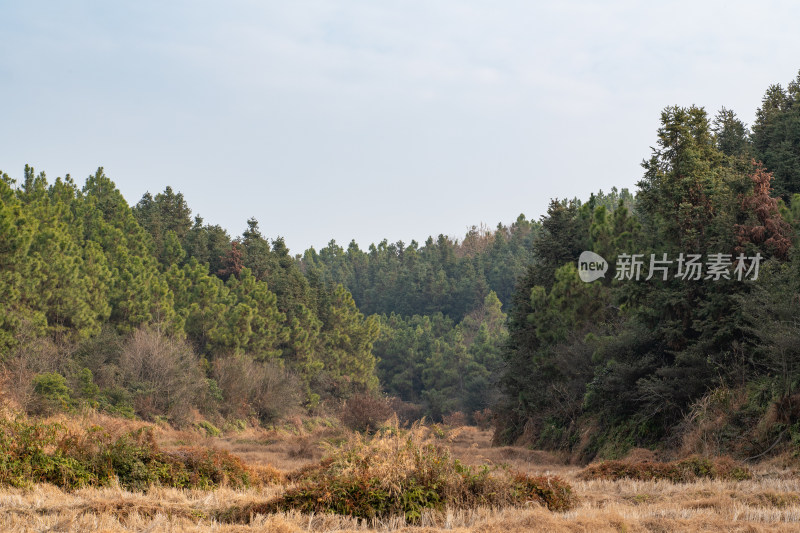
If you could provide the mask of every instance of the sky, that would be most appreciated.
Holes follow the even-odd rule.
[[[634,189],[656,138],[661,109],[670,105],[702,105],[712,116],[724,105],[750,125],[768,85],[794,80],[800,70],[800,5],[793,2],[680,1],[676,2],[563,2],[450,0],[202,1],[2,1],[0,10],[0,170],[19,180],[27,163],[51,179],[69,174],[80,184],[101,165],[132,206],[147,192],[158,193],[168,185],[183,193],[192,212],[238,236],[255,216],[265,237],[283,236],[293,253],[325,246],[332,238],[344,247],[353,238],[364,248],[383,239],[424,242],[429,235],[463,236],[471,225],[512,223],[520,213],[538,220],[552,198],[581,197],[613,187]]]

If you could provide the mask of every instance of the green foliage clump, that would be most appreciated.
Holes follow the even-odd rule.
[[[33,389],[38,401],[38,405],[37,412],[45,413],[57,410],[67,410],[73,401],[70,394],[70,389],[67,384],[66,378],[58,373],[49,372],[34,376],[32,381]]]
[[[2,419],[0,423],[0,485],[27,487],[34,483],[50,483],[69,491],[86,486],[107,486],[117,479],[121,486],[129,490],[145,490],[154,485],[182,488],[210,489],[223,485],[238,487],[248,486],[259,479],[238,458],[225,451],[187,447],[172,451],[161,451],[154,439],[152,429],[144,428],[115,437],[96,425],[82,432],[69,431],[61,424]]]
[[[64,488],[72,489],[87,485],[97,484],[98,478],[88,467],[63,452],[57,446],[64,428],[57,424],[30,424],[23,421],[2,419],[0,423],[0,485],[8,485],[16,487],[26,487],[34,483],[51,483]]]
[[[208,421],[203,420],[197,423],[196,426],[201,429],[205,431],[206,435],[210,437],[214,437],[218,436],[222,433],[221,430]]]

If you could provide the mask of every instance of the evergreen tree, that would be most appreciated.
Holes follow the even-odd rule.
[[[785,90],[778,84],[769,86],[763,98],[761,107],[757,111],[752,135],[755,158],[765,164],[767,170],[775,174],[775,191],[786,200],[794,193],[800,193],[800,72]]]
[[[378,383],[375,374],[376,361],[372,351],[372,347],[379,334],[379,323],[373,316],[366,317],[358,310],[352,297],[340,284],[334,291],[327,318],[322,328],[323,346],[321,357],[327,377],[332,381],[333,391],[340,394],[348,394],[353,391],[362,390],[376,390]]]

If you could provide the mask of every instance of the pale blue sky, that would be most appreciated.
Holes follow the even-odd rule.
[[[364,247],[383,238],[422,241],[430,234],[462,236],[470,224],[510,222],[520,213],[539,218],[551,197],[584,197],[601,188],[633,187],[642,174],[639,164],[654,143],[660,110],[667,105],[703,105],[712,114],[725,104],[749,124],[768,84],[789,82],[800,69],[800,7],[792,2],[691,2],[369,1],[139,1],[133,2],[83,1],[2,1],[0,9],[0,169],[19,179],[26,162],[53,178],[69,173],[80,183],[100,165],[134,205],[145,191],[156,193],[168,185],[183,192],[193,211],[239,235],[248,217],[256,216],[266,236],[284,236],[293,253],[334,239],[344,246],[353,237]]]

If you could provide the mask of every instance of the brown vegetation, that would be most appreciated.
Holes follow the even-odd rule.
[[[213,366],[213,373],[225,400],[221,406],[221,414],[228,417],[237,416],[241,418],[254,417],[265,423],[272,423],[298,410],[301,402],[300,386],[296,378],[272,362],[260,363],[248,357],[232,355],[217,359]]]
[[[253,480],[250,487],[221,486],[213,491],[152,486],[145,492],[131,492],[119,484],[66,491],[49,484],[38,484],[26,489],[7,487],[0,490],[0,531],[159,531],[232,532],[261,531],[295,532],[360,531],[366,530],[430,532],[439,530],[487,533],[541,531],[629,531],[633,532],[678,531],[797,531],[800,520],[800,484],[796,470],[784,468],[789,459],[752,468],[752,478],[739,481],[703,477],[678,484],[668,480],[604,479],[583,479],[579,468],[566,465],[566,458],[520,447],[490,447],[491,432],[472,427],[445,430],[430,428],[425,438],[441,449],[442,455],[451,457],[449,474],[456,459],[463,465],[488,465],[494,475],[518,470],[528,480],[557,476],[572,486],[576,507],[566,512],[552,511],[541,505],[518,505],[491,508],[487,505],[463,508],[447,503],[438,508],[423,508],[413,526],[401,515],[362,519],[336,514],[292,510],[266,513],[265,503],[284,501],[286,495],[312,480],[351,468],[354,475],[365,471],[354,460],[372,446],[392,451],[393,434],[378,434],[377,440],[353,436],[325,419],[300,419],[267,429],[254,427],[230,429],[216,438],[199,429],[178,430],[89,413],[83,417],[54,417],[45,422],[57,422],[70,432],[78,432],[92,425],[102,425],[113,439],[148,426],[161,452],[172,453],[189,444],[226,450],[244,460]],[[396,483],[402,476],[377,459],[363,468],[378,470]],[[320,461],[324,449],[351,451],[333,460]],[[629,456],[628,464],[649,455],[641,450]],[[393,459],[401,466],[411,455]]]
[[[392,410],[389,400],[375,394],[369,393],[356,393],[346,400],[341,409],[339,416],[343,424],[352,430],[357,431],[374,431],[392,415]]]
[[[606,479],[611,480],[630,479],[646,481],[668,480],[674,483],[683,483],[695,481],[702,478],[739,481],[752,478],[752,474],[748,468],[727,457],[704,458],[697,456],[692,456],[687,458],[671,462],[660,462],[604,461],[587,467],[579,473],[579,477],[586,480],[595,479]]]
[[[220,515],[220,520],[245,523],[254,515],[296,510],[308,513],[332,513],[363,518],[386,518],[401,515],[411,522],[418,522],[426,510],[472,509],[482,506],[500,507],[539,504],[553,511],[565,511],[575,507],[576,499],[569,484],[554,476],[534,476],[486,466],[479,468],[465,465],[453,457],[449,448],[431,436],[429,428],[417,424],[409,430],[401,430],[396,421],[369,440],[356,433],[347,443],[336,449],[323,461],[292,476],[299,483],[274,500],[242,507],[233,507]]]

